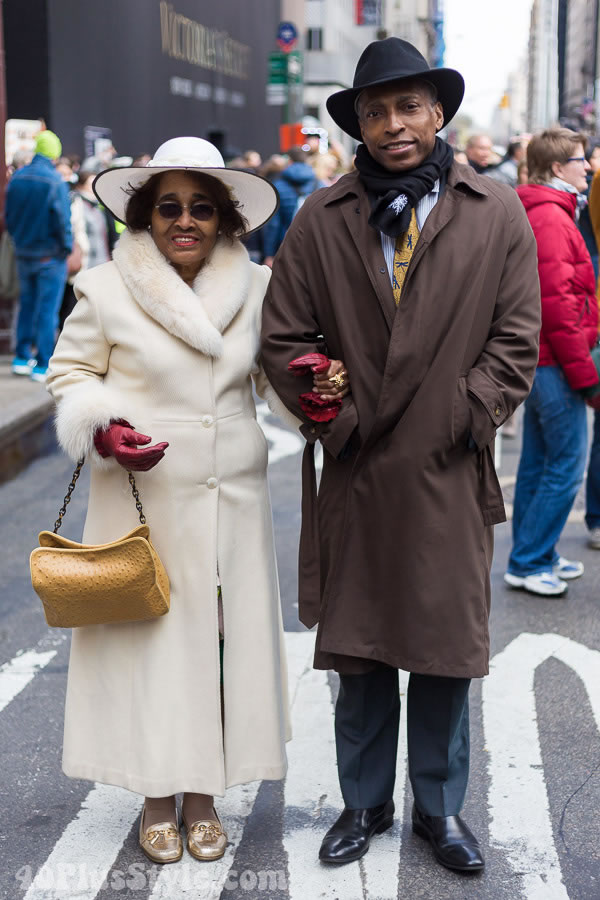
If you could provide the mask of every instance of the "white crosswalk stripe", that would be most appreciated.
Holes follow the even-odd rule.
[[[383,837],[374,839],[368,854],[357,866],[328,867],[317,863],[319,846],[324,834],[343,807],[337,777],[333,723],[333,709],[326,672],[312,670],[314,635],[305,633],[288,642],[289,665],[297,685],[292,710],[293,740],[288,749],[289,769],[285,787],[284,844],[288,858],[290,900],[303,900],[307,897],[332,898],[377,898],[381,900],[397,900],[399,887],[398,876],[400,836],[403,816],[406,761],[405,721],[401,724],[395,799],[397,813],[393,828]],[[401,692],[405,692],[408,676],[401,672]]]
[[[553,835],[537,722],[534,680],[536,669],[550,656],[562,661],[583,681],[600,732],[600,653],[561,635],[523,633],[492,659],[490,676],[483,682],[483,719],[490,785],[488,798],[490,843],[508,862],[516,877],[512,897],[527,900],[569,900]],[[373,840],[369,853],[356,866],[326,867],[317,862],[320,841],[342,806],[336,771],[332,697],[326,673],[312,668],[315,633],[286,633],[294,738],[288,746],[289,770],[285,785],[283,844],[286,858],[272,868],[287,869],[289,900],[320,897],[324,900],[395,900],[402,895],[401,841],[406,783],[406,749],[405,704],[403,702],[395,796],[396,818],[393,829]],[[143,798],[119,788],[97,784],[89,791],[77,815],[67,826],[23,896],[27,900],[89,900],[104,895],[105,880],[114,876],[115,864],[139,814]],[[235,882],[235,857],[260,784],[233,787],[217,805],[231,842],[223,859],[206,867],[186,855],[178,866],[162,867],[137,895],[148,900],[186,896],[215,900]],[[0,668],[0,710],[5,709],[57,653],[32,650],[20,654]],[[408,674],[400,673],[401,693],[406,693]]]
[[[0,712],[30,683],[37,673],[49,663],[56,656],[56,651],[41,652],[34,650],[28,650],[16,655],[12,660],[0,667]]]
[[[120,788],[98,784],[91,790],[82,804],[79,813],[68,825],[43,866],[37,873],[23,900],[90,900],[97,895],[121,848],[141,807],[141,798],[135,794]]]
[[[529,900],[568,900],[554,841],[537,724],[534,687],[535,671],[542,662],[553,656],[570,666],[584,682],[600,730],[600,653],[557,634],[534,634],[522,633],[491,661],[489,676],[483,681],[483,703],[484,727],[489,758],[490,788],[489,792],[490,836],[492,843],[502,848],[522,884],[523,895]],[[518,826],[514,816],[518,809]]]

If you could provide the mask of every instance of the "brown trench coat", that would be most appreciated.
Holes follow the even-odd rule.
[[[424,225],[407,272],[400,307],[396,309],[379,233],[368,225],[368,198],[355,172],[308,198],[294,221],[277,256],[263,309],[262,358],[267,377],[287,407],[305,423],[301,429],[308,442],[303,462],[303,515],[299,568],[299,617],[308,628],[319,622],[314,666],[350,672],[375,660],[416,673],[456,677],[478,677],[488,673],[490,582],[494,524],[506,519],[493,457],[495,431],[528,395],[537,363],[540,305],[535,241],[520,201],[513,189],[474,173],[470,167],[453,164],[445,190]],[[291,359],[317,349],[345,362],[353,389],[333,423],[311,424],[298,407],[298,393],[311,389],[312,378],[292,376],[285,370]],[[317,438],[324,446],[324,466],[317,500],[312,456]],[[353,433],[359,449],[342,462],[337,458]],[[467,448],[470,433],[478,449]]]

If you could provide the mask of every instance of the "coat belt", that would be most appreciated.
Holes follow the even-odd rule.
[[[299,619],[308,628],[312,628],[319,620],[321,597],[320,549],[316,474],[314,452],[315,444],[311,442],[305,445],[302,461],[302,502],[301,507],[302,517],[299,552]]]

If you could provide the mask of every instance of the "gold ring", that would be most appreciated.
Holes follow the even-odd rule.
[[[341,388],[346,383],[341,373],[337,373],[337,374],[329,378],[329,381],[333,383],[336,387]]]

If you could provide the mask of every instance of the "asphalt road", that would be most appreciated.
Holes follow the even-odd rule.
[[[560,545],[563,555],[584,560],[586,572],[562,600],[545,600],[506,590],[501,582],[510,542],[510,525],[498,526],[493,574],[492,674],[471,687],[472,772],[464,816],[484,846],[488,866],[481,877],[463,877],[443,869],[433,861],[429,846],[411,833],[409,823],[411,797],[404,766],[405,739],[401,738],[396,797],[398,813],[395,829],[375,839],[364,861],[330,871],[315,860],[322,835],[337,816],[341,802],[336,780],[332,713],[336,690],[335,677],[310,669],[313,636],[297,623],[295,590],[299,503],[299,441],[262,414],[273,457],[270,475],[293,703],[294,739],[289,746],[290,770],[285,784],[269,782],[235,789],[216,805],[231,837],[228,852],[220,864],[202,864],[188,858],[177,866],[159,867],[149,864],[136,846],[140,798],[115,788],[66,779],[60,766],[63,708],[70,633],[48,629],[28,579],[28,555],[40,529],[51,527],[73,467],[55,447],[0,488],[0,748],[2,768],[0,783],[0,898],[36,900],[171,897],[300,900],[414,900],[600,899],[600,552],[587,549],[579,499]],[[64,526],[65,535],[80,538],[86,501],[87,476],[84,470]],[[500,473],[509,502],[518,453],[518,441],[504,441]]]

